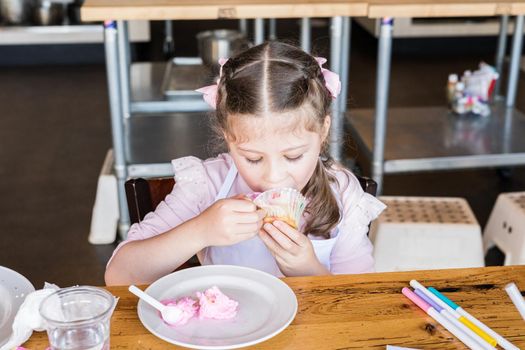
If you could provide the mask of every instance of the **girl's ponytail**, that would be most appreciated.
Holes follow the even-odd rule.
[[[303,195],[309,199],[309,201],[305,210],[308,214],[308,219],[304,228],[304,233],[316,236],[321,236],[325,238],[330,238],[330,233],[334,227],[338,224],[340,217],[339,207],[331,189],[330,184],[336,180],[328,171],[334,162],[330,157],[323,154],[319,160],[313,175],[303,190]]]

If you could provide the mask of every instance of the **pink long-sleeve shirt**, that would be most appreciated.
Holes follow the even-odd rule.
[[[369,223],[377,217],[384,209],[385,205],[373,196],[364,192],[355,176],[345,169],[330,169],[337,181],[331,185],[341,213],[341,220],[328,239],[309,236],[320,261],[334,274],[350,273],[362,273],[374,271],[374,262],[372,254],[373,247],[367,235]],[[131,226],[126,239],[118,246],[113,255],[125,244],[131,241],[145,239],[161,234],[198,215],[214,203],[228,172],[233,165],[233,159],[226,153],[204,161],[194,157],[185,157],[172,161],[176,183],[172,191],[154,211],[147,214],[141,222]],[[260,269],[278,276],[282,276],[273,258],[258,236],[250,240],[228,247],[207,247],[197,255],[202,264],[236,264]],[[228,193],[228,197],[253,192],[238,173]]]

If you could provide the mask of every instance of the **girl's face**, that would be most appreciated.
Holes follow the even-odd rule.
[[[240,174],[251,189],[257,192],[262,192],[273,188],[290,187],[300,191],[304,188],[310,179],[317,165],[322,145],[328,133],[330,125],[330,119],[327,115],[321,133],[309,131],[301,127],[293,127],[294,120],[288,121],[288,125],[280,123],[284,118],[275,117],[263,118],[243,117],[237,118],[233,132],[238,136],[236,141],[227,141],[231,154]]]

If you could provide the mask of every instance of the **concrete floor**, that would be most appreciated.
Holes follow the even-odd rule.
[[[93,246],[87,240],[98,175],[106,152],[111,146],[107,91],[104,64],[89,65],[55,65],[0,68],[0,195],[0,265],[9,267],[23,274],[39,289],[46,280],[64,286],[79,284],[103,285],[103,272],[114,245]],[[445,104],[444,86],[448,73],[475,68],[480,60],[492,62],[495,40],[490,38],[479,40],[442,40],[396,41],[392,65],[390,106],[426,106]],[[386,176],[383,194],[392,195],[459,196],[467,198],[482,226],[485,222],[499,192],[525,190],[525,167],[502,170],[490,169]],[[357,28],[354,28],[351,56],[350,85],[350,108],[373,106],[375,90],[376,40]],[[314,33],[314,45],[321,54],[328,49],[327,28],[319,27]],[[521,76],[517,107],[524,111],[524,82]],[[153,50],[160,45],[152,45],[149,49]]]

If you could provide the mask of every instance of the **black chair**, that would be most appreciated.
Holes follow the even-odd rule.
[[[157,206],[172,190],[175,183],[173,177],[167,177],[163,178],[151,178],[147,179],[141,178],[134,178],[130,179],[125,182],[125,189],[131,224],[140,222],[148,212],[153,211]]]

